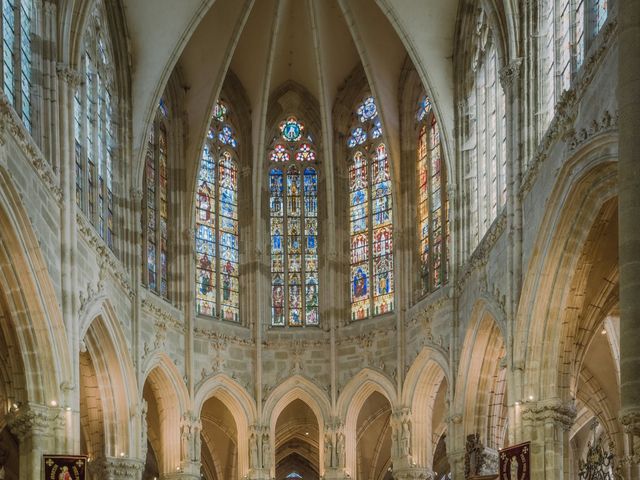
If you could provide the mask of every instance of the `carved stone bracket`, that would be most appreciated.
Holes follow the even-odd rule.
[[[522,70],[523,58],[520,57],[513,60],[499,71],[499,76],[501,84],[504,90],[508,91],[513,84],[515,80],[519,79]]]

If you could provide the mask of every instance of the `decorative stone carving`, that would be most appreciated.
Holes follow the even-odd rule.
[[[563,404],[534,404],[525,406],[522,410],[522,416],[523,420],[534,424],[539,423],[543,423],[551,421],[558,426],[567,431],[573,426],[576,416],[576,408],[574,402]]]
[[[19,409],[12,409],[11,413],[7,416],[7,423],[11,432],[17,437],[20,442],[31,435],[40,436],[48,435],[52,434],[54,430],[59,429],[64,426],[65,421],[60,408],[33,404],[21,405]]]
[[[499,466],[499,459],[498,452],[493,449],[485,447],[482,443],[477,432],[467,436],[465,451],[465,478],[469,478],[477,476],[498,474]]]
[[[506,92],[513,85],[514,81],[520,77],[523,58],[520,57],[513,60],[508,64],[501,69],[499,73],[500,81],[503,88]]]
[[[192,412],[188,412],[182,416],[180,428],[181,434],[181,458],[183,464],[194,463],[200,463],[200,451],[201,447],[200,442],[200,433],[202,429],[202,425],[199,419]]]
[[[404,408],[392,412],[391,418],[392,436],[392,458],[396,467],[407,466],[411,466],[411,413],[408,408]]]
[[[140,460],[128,458],[118,458],[108,457],[106,458],[98,458],[88,464],[88,471],[97,478],[104,478],[122,480],[137,480],[144,469],[144,463]]]
[[[0,144],[5,144],[8,138],[12,139],[24,154],[40,179],[43,185],[58,203],[61,203],[63,198],[62,190],[59,185],[59,180],[56,172],[47,160],[33,139],[30,133],[28,132],[4,93],[0,92]]]
[[[618,116],[617,112],[612,115],[609,111],[606,110],[599,121],[594,119],[587,128],[583,128],[573,132],[573,134],[568,143],[571,151],[575,150],[595,136],[599,134],[617,130]]]

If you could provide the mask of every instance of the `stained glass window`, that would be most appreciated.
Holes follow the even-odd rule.
[[[84,81],[78,87],[74,95],[74,127],[76,178],[76,202],[94,226],[109,248],[114,249],[114,205],[113,176],[116,139],[113,107],[114,103],[113,92],[115,88],[111,63],[111,54],[104,27],[106,16],[102,2],[96,2],[90,17],[84,39],[84,49],[81,62]]]
[[[421,271],[421,287],[423,293],[435,290],[447,281],[449,233],[448,206],[446,191],[446,179],[444,165],[442,161],[442,150],[438,125],[428,96],[424,95],[419,103],[416,117],[418,121],[417,167],[418,189],[418,201],[419,251]]]
[[[161,100],[150,132],[145,159],[144,193],[143,208],[143,233],[146,245],[146,283],[149,289],[166,298],[168,294],[168,165],[168,126],[169,110],[165,101]]]
[[[392,311],[394,302],[393,233],[392,202],[392,191],[389,160],[387,151],[382,139],[382,129],[374,99],[369,95],[357,108],[351,135],[346,142],[350,152],[349,173],[350,247],[350,271],[351,317],[353,321]]]
[[[310,135],[304,139],[305,126],[294,117],[289,117],[280,124],[280,136],[274,139],[269,157],[270,162],[269,177],[270,210],[271,270],[272,277],[271,296],[272,311],[271,322],[272,326],[298,326],[319,324],[319,311],[318,294],[319,288],[318,265],[318,202],[317,198],[318,184],[315,150]]]
[[[10,104],[14,106],[27,129],[31,131],[32,123],[31,95],[32,77],[32,30],[34,6],[32,0],[2,0],[2,39],[3,73],[2,78],[3,90]]]
[[[196,258],[196,309],[198,314],[238,322],[239,318],[239,258],[238,225],[238,177],[237,154],[238,141],[233,127],[229,121],[229,108],[225,102],[219,100],[214,107],[211,118],[210,131],[205,141],[198,175],[196,197],[196,238],[195,242]]]

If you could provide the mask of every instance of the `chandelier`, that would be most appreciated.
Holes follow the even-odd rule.
[[[608,452],[604,450],[602,437],[598,439],[596,435],[596,429],[599,423],[595,420],[591,428],[593,432],[593,442],[589,441],[587,445],[588,448],[585,460],[579,459],[579,480],[622,480],[622,476],[618,472],[615,466],[614,457],[614,442],[609,442],[608,448]]]

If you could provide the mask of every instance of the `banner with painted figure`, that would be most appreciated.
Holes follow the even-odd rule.
[[[500,480],[530,480],[530,442],[524,443],[504,448],[499,451],[499,464]]]
[[[44,480],[85,480],[85,475],[87,460],[86,456],[52,455],[43,455],[44,467]]]

